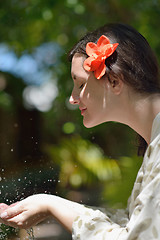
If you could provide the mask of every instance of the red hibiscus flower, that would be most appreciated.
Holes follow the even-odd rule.
[[[98,44],[96,44],[92,42],[88,42],[86,46],[86,52],[89,57],[84,61],[84,69],[87,71],[93,71],[96,78],[99,79],[105,74],[106,69],[105,60],[110,56],[111,56],[116,49],[119,44],[117,43],[111,44],[109,39],[106,36],[102,35],[99,39],[97,43]]]

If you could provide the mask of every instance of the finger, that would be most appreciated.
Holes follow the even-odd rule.
[[[13,206],[11,206],[7,208],[2,212],[1,211],[0,218],[2,218],[3,220],[11,218],[21,213],[22,212],[21,207],[21,205],[18,205],[18,202],[17,204],[12,207]]]
[[[11,207],[12,207],[18,204],[19,202],[20,201],[13,203],[10,205],[8,206]]]
[[[15,228],[19,227],[17,228],[20,228],[17,223],[13,221],[13,222],[6,219],[7,220],[4,220],[0,219],[0,223],[4,224],[8,226],[10,226]]]
[[[31,222],[33,221],[28,221],[26,218],[25,214],[23,213],[20,214],[12,218],[4,220],[4,223],[7,225],[11,226],[15,228],[17,228],[17,227],[21,229],[27,229],[31,227],[33,223]]]
[[[0,214],[6,209],[8,208],[8,205],[3,203],[1,203],[0,206]]]
[[[0,210],[4,210],[4,209],[8,208],[8,205],[4,203],[0,203]]]

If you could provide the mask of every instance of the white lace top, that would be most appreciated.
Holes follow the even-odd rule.
[[[147,240],[160,239],[160,112],[156,117],[153,122],[151,138],[151,142],[146,151],[142,165],[139,171],[133,188],[128,207],[128,211],[122,210],[117,210],[115,214],[109,215],[105,212],[98,210],[94,210],[88,207],[84,207],[82,212],[75,220],[73,224],[73,230],[72,239],[75,240]]]

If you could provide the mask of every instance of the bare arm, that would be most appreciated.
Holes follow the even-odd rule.
[[[71,232],[72,230],[72,225],[74,220],[77,216],[78,215],[82,212],[83,208],[84,208],[83,205],[79,204],[75,202],[64,199],[59,197],[53,196],[55,204],[53,205],[51,202],[50,207],[50,211],[51,215],[57,219],[65,228]]]
[[[7,208],[3,211],[1,211],[1,215],[0,222],[10,226],[22,228],[26,229],[31,227],[37,224],[43,220],[50,216],[52,216],[64,226],[67,230],[71,232],[72,230],[72,226],[73,222],[76,217],[76,216],[80,214],[83,208],[83,205],[52,195],[42,194],[38,194],[29,197],[19,202],[15,205],[13,207],[9,207]]]

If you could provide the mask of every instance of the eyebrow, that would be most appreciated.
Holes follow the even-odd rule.
[[[71,74],[73,80],[77,80],[84,79],[84,77],[80,76],[78,76],[74,74],[73,75]]]

